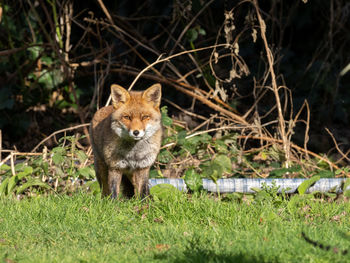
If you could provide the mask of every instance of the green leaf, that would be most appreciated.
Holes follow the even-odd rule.
[[[216,183],[218,179],[220,179],[222,176],[223,171],[223,167],[219,164],[214,162],[212,162],[211,167],[212,171],[213,171],[211,175],[210,176],[211,179]]]
[[[47,174],[48,176],[49,166],[48,161],[47,163],[46,161],[42,163],[41,167],[43,170],[46,176]]]
[[[262,189],[257,187],[251,187],[250,189],[257,193],[260,193],[258,192],[262,191]]]
[[[158,175],[158,170],[154,169],[151,169],[149,173],[149,178],[156,178],[160,175]]]
[[[88,157],[87,155],[84,151],[80,150],[76,152],[77,156],[78,160],[79,158],[80,163],[84,163],[87,159]]]
[[[11,167],[5,164],[4,164],[0,166],[0,170],[7,171],[11,170]]]
[[[186,34],[187,38],[189,42],[194,42],[198,37],[198,33],[196,29],[194,28],[190,29],[189,29]]]
[[[161,151],[160,152],[158,155],[158,161],[162,163],[166,163],[170,162],[173,158],[172,154],[167,150],[166,149]]]
[[[311,178],[306,180],[299,185],[298,190],[299,194],[303,195],[304,194],[305,194],[308,188],[309,188],[317,182],[320,178],[320,176],[314,176]]]
[[[93,168],[91,167],[82,167],[84,168],[80,168],[78,172],[79,172],[79,176],[80,174],[83,178],[90,179],[95,177],[95,172]]]
[[[167,106],[163,106],[161,109],[162,120],[162,124],[166,127],[168,127],[172,125],[173,121],[169,116],[168,118],[167,111],[168,113]]]
[[[217,151],[219,153],[223,154],[227,154],[229,151],[227,146],[224,141],[220,140],[216,140],[213,144],[213,145]]]
[[[22,172],[20,172],[17,174],[18,180],[20,180],[27,176],[32,174],[33,172],[33,168],[30,166],[28,166],[24,168]]]
[[[62,147],[55,147],[54,149],[53,147],[52,153],[53,151],[52,159],[55,164],[55,165],[59,165],[63,163],[65,159],[64,157],[66,154],[66,150]]]
[[[342,186],[342,190],[345,191],[347,191],[347,188],[349,188],[348,190],[350,191],[350,178],[347,178],[344,182]]]
[[[272,170],[269,174],[270,177],[279,178],[283,177],[286,173],[293,173],[301,171],[301,167],[299,166],[292,166],[294,167],[286,168],[280,168]]]
[[[98,181],[90,181],[88,182],[84,185],[85,189],[91,191],[91,193],[94,195],[98,195],[96,194],[100,193],[100,187]]]
[[[205,36],[206,35],[206,31],[202,28],[199,28],[198,31],[199,34]]]
[[[17,175],[15,175],[11,177],[10,178],[8,182],[7,192],[8,194],[12,193],[12,191],[15,187],[18,181],[18,179]]]
[[[60,153],[55,153],[52,157],[52,159],[55,164],[55,165],[59,165],[63,163],[64,162],[64,158],[63,155],[59,154]]]
[[[180,131],[177,135],[177,143],[180,145],[184,145],[186,143],[186,139],[187,133],[185,130]]]
[[[203,186],[203,183],[201,178],[199,174],[194,171],[196,170],[192,168],[192,169],[187,170],[185,173],[184,179],[187,187],[192,191],[195,192],[197,192],[201,190]]]
[[[24,170],[27,165],[23,162],[16,164],[15,167],[15,171],[16,173]]]
[[[60,177],[64,177],[65,175],[64,171],[59,167],[55,167],[55,171],[57,176]]]
[[[156,199],[161,200],[172,199],[175,197],[180,195],[181,193],[177,188],[170,184],[157,184],[150,189],[150,194]]]
[[[222,167],[222,172],[227,173],[231,173],[232,167],[231,159],[228,156],[224,155],[217,155],[213,161],[213,163],[217,164]]]
[[[42,53],[43,49],[44,48],[37,46],[33,46],[35,47],[31,47],[27,48],[27,51],[30,51],[28,52],[29,54],[29,59],[34,60],[38,58],[40,54],[41,51]]]
[[[40,72],[42,73],[39,78],[38,82],[41,84],[42,84],[48,89],[52,89],[56,86],[63,82],[63,76],[61,71],[59,70],[50,70],[44,69]]]
[[[333,171],[327,170],[323,170],[321,171],[316,174],[315,175],[315,176],[319,176],[321,178],[333,178],[335,177],[335,173]]]
[[[0,196],[8,194],[7,193],[7,187],[10,177],[5,177],[7,178],[3,179],[0,185]]]
[[[202,168],[202,172],[204,177],[212,179],[216,184],[217,180],[217,179],[221,178],[224,170],[224,166],[222,166],[220,162],[215,162],[215,159],[214,159],[207,165],[203,165]]]
[[[19,194],[23,193],[25,190],[33,186],[39,186],[47,189],[51,189],[51,187],[47,184],[37,179],[33,179],[25,183],[19,187],[18,188],[16,193]]]

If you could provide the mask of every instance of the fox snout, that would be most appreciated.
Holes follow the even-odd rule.
[[[138,140],[142,139],[145,134],[145,131],[144,130],[134,129],[130,129],[129,132],[129,136],[136,140]]]

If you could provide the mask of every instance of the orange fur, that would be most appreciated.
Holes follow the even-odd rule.
[[[96,175],[102,191],[102,195],[114,198],[118,197],[121,192],[129,196],[133,194],[137,196],[144,196],[149,194],[148,186],[149,170],[154,162],[160,149],[162,136],[161,115],[159,108],[161,97],[161,88],[160,84],[155,84],[143,92],[129,92],[118,85],[111,85],[112,106],[105,107],[96,112],[92,120],[90,128],[90,135],[94,156]]]

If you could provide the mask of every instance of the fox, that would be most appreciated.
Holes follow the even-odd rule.
[[[95,172],[101,191],[103,197],[110,197],[114,199],[118,198],[122,195],[129,197],[145,197],[149,195],[149,170],[155,161],[160,150],[162,137],[162,130],[160,106],[161,98],[161,84],[157,83],[142,91],[128,91],[119,85],[115,84],[111,85],[111,91],[112,105],[101,108],[95,113],[92,119],[90,127],[90,139],[94,157]]]

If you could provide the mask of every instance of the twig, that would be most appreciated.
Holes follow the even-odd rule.
[[[11,168],[12,175],[15,176],[15,170],[14,159],[14,155],[12,151],[10,154]]]
[[[333,141],[335,146],[338,151],[342,156],[344,158],[348,161],[350,161],[350,158],[348,157],[342,152],[337,143],[336,140],[333,135],[329,130],[330,129],[326,128],[325,129],[331,137]]]
[[[60,133],[73,130],[76,129],[89,126],[91,124],[89,123],[84,123],[86,124],[82,124],[75,126],[59,130],[53,133],[49,136],[44,139],[38,144],[34,147],[32,151],[31,151],[32,153],[36,151],[40,146],[41,145],[47,141],[54,136]]]
[[[207,120],[207,118],[200,115],[186,110],[169,100],[164,98],[162,100],[166,101],[169,104],[181,111],[190,116],[192,116],[199,119],[206,120]]]
[[[203,96],[201,96],[194,92],[188,90],[182,87],[186,84],[182,83],[177,83],[176,81],[172,81],[166,78],[160,78],[156,76],[145,74],[144,77],[150,79],[164,83],[172,86],[182,92],[192,97],[194,97],[200,101],[204,104],[213,109],[234,120],[238,123],[249,126],[250,124],[242,117],[237,114],[236,114],[231,111],[225,109],[212,102]],[[127,70],[119,69],[112,69],[111,72],[121,72],[133,75],[137,75],[137,72],[125,71]]]
[[[234,113],[219,106],[207,99],[206,98],[186,89],[179,85],[173,85],[175,88],[188,95],[194,98],[195,98],[211,108],[229,117],[234,121],[237,123],[248,126],[250,125],[245,119],[238,115]]]
[[[132,83],[129,88],[130,91],[136,82],[144,72],[145,72],[150,68],[159,63],[161,63],[169,60],[175,57],[177,57],[185,54],[192,53],[200,51],[215,48],[213,47],[227,46],[227,44],[219,44],[217,45],[209,46],[192,50],[188,50],[172,55],[169,56],[163,59],[161,59],[162,53],[157,59],[157,60],[142,70],[136,77]]]
[[[259,21],[261,37],[263,41],[265,48],[269,66],[269,70],[271,78],[272,85],[272,89],[274,93],[277,107],[279,123],[279,127],[280,135],[282,139],[282,143],[286,161],[285,163],[287,168],[289,166],[290,158],[290,146],[291,142],[288,139],[286,135],[284,118],[283,116],[281,104],[278,91],[279,91],[279,87],[277,85],[276,79],[273,66],[274,64],[274,59],[271,51],[268,45],[266,34],[266,25],[260,14],[259,8],[257,0],[253,0],[254,7],[255,7],[258,20]]]
[[[21,152],[17,152],[13,150],[4,150],[1,152],[10,152],[10,154],[0,162],[0,167],[4,164],[10,159],[14,157],[12,156],[39,156],[43,154],[41,153],[35,153]]]
[[[102,0],[97,0],[97,1],[99,4],[101,8],[105,14],[107,18],[112,25],[115,25],[113,20],[108,10],[105,6]]]
[[[215,114],[208,119],[200,124],[191,131],[191,133],[193,133],[197,130],[211,122],[213,119],[217,117],[217,114]]]
[[[197,136],[203,134],[216,131],[223,130],[236,130],[241,128],[237,126],[226,126],[224,127],[220,127],[207,130],[203,131],[200,131],[189,135],[185,137],[185,139],[189,139],[189,138]],[[176,144],[174,141],[173,143],[169,143],[161,147],[161,149],[167,148],[172,146]]]
[[[169,53],[169,55],[172,55],[175,49],[180,42],[183,37],[193,23],[204,10],[215,0],[211,0],[207,2],[202,8],[192,19],[186,26],[183,30],[180,35],[177,39],[172,49]],[[162,71],[164,68],[161,69],[161,70]]]
[[[329,164],[333,169],[338,170],[340,169],[337,165],[325,158],[315,153],[305,149],[293,143],[291,143],[290,146],[295,149],[304,153],[306,153],[306,152],[310,155]],[[280,139],[277,139],[268,137],[250,136],[241,135],[237,137],[240,138],[249,139],[260,140],[261,140],[278,143],[282,144],[284,142]],[[336,177],[340,177],[342,175],[349,177],[350,177],[350,174],[345,174],[343,171],[341,174]]]

